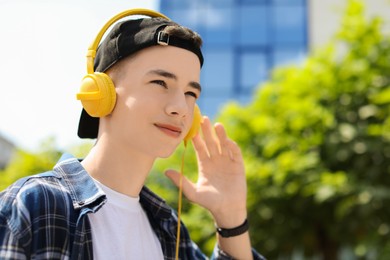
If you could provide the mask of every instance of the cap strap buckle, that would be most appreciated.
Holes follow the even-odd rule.
[[[157,43],[160,45],[166,46],[169,45],[169,34],[166,33],[162,31],[161,30],[158,34],[157,39]]]

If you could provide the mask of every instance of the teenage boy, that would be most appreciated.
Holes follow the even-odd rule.
[[[83,110],[79,125],[79,137],[84,138],[97,138],[96,144],[81,162],[70,155],[64,154],[52,171],[21,179],[0,194],[0,259],[175,259],[177,215],[164,201],[145,187],[144,183],[156,158],[169,157],[183,140],[192,125],[195,103],[201,93],[200,70],[203,63],[200,37],[196,33],[173,22],[162,18],[144,18],[117,23],[98,48],[94,66],[96,72],[105,72],[114,82],[116,99],[115,107],[109,115],[98,118],[92,117]],[[192,140],[198,158],[199,174],[197,184],[183,179],[183,192],[188,199],[210,211],[216,224],[218,241],[213,256],[218,259],[264,259],[251,246],[248,231],[246,203],[247,190],[243,160],[239,147],[229,138],[221,124],[212,125],[208,118],[204,117],[201,127],[202,136],[196,135]],[[179,259],[207,259],[191,240],[187,230],[182,224],[179,251]],[[165,174],[178,186],[180,173],[169,169]]]

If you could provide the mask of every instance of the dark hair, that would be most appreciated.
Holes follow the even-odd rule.
[[[165,27],[162,31],[166,33],[171,36],[175,36],[175,37],[190,41],[194,44],[200,49],[203,43],[200,35],[196,32],[186,27],[179,25],[170,25]]]

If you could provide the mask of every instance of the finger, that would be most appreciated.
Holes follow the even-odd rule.
[[[192,143],[194,147],[196,154],[198,160],[203,160],[209,158],[209,157],[206,145],[204,141],[201,137],[199,133],[192,139]]]
[[[220,151],[223,156],[230,156],[231,154],[230,152],[229,139],[226,133],[226,131],[223,125],[219,123],[216,123],[215,126],[215,131],[217,136],[219,140],[220,147]]]
[[[214,130],[208,117],[204,117],[204,118],[203,122],[201,126],[204,140],[210,157],[214,155],[219,154],[219,144],[213,132],[213,130]]]
[[[196,191],[195,189],[195,185],[184,176],[182,176],[182,187],[183,193],[186,197],[188,200],[193,201],[194,195]],[[167,170],[165,173],[165,174],[179,189],[180,185],[180,173],[174,170]]]
[[[243,162],[243,158],[241,150],[237,143],[230,139],[229,138],[227,144],[228,146],[232,157],[232,161],[233,160],[237,162],[241,163]]]

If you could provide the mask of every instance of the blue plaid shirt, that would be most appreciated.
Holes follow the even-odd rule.
[[[102,190],[98,188],[76,158],[65,153],[52,171],[20,179],[0,194],[0,259],[93,259],[91,228],[87,215],[97,211],[106,203],[106,197]],[[152,226],[161,244],[165,259],[175,259],[177,217],[174,211],[160,198],[144,187],[140,194],[140,202],[145,211]],[[180,259],[208,259],[191,240],[185,226],[181,224]],[[212,258],[217,259],[232,259],[216,248]],[[259,260],[264,258],[253,250],[254,258]]]

